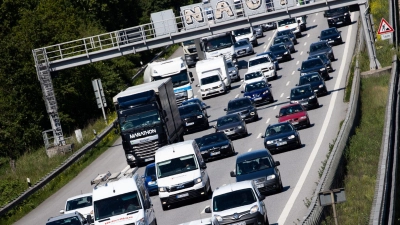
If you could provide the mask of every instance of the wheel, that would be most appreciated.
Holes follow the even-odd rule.
[[[258,46],[258,40],[255,40],[254,45],[254,46]]]
[[[209,127],[209,122],[208,119],[204,125],[204,130],[207,130]]]
[[[269,225],[269,221],[267,215],[266,215],[264,224],[267,225]]]
[[[234,156],[236,153],[235,149],[233,148],[232,147],[232,151],[231,155]]]
[[[253,122],[254,121],[258,121],[259,118],[258,113],[254,118]]]
[[[230,91],[232,88],[230,83],[228,87]]]
[[[244,135],[243,136],[243,137],[247,137],[248,135],[248,131],[246,127],[246,131]]]
[[[282,192],[283,190],[283,185],[281,179],[280,180],[280,184],[279,185],[278,192]]]
[[[130,166],[129,164],[130,168],[135,168],[136,166],[136,164],[130,164]]]
[[[273,97],[272,96],[271,103],[273,103],[275,101]]]
[[[302,147],[302,143],[300,138],[299,136],[297,147],[300,148]]]
[[[168,209],[168,205],[164,205],[161,203],[163,211],[169,210]]]
[[[306,127],[310,127],[311,126],[310,121],[308,118],[307,122]]]

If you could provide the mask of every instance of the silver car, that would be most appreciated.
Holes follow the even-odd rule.
[[[228,71],[229,75],[231,79],[231,80],[240,81],[241,79],[239,73],[239,71],[237,65],[235,65],[230,59],[228,62],[227,60]]]
[[[270,22],[262,25],[264,30],[265,31],[272,30],[277,28],[277,26],[276,22]]]
[[[238,41],[232,46],[232,51],[235,58],[239,58],[239,57],[255,53],[252,45],[249,40],[245,39],[243,39]]]
[[[263,27],[260,25],[255,25],[257,26],[253,26],[253,31],[254,31],[257,38],[263,37],[264,36],[263,31]]]

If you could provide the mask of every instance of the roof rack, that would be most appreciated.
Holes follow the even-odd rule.
[[[91,185],[95,185],[94,188],[95,189],[96,189],[101,186],[107,186],[108,183],[114,181],[116,181],[122,178],[128,178],[133,176],[134,175],[132,167],[127,169],[125,169],[120,172],[112,173],[112,174],[108,171],[107,173],[101,174],[100,174],[92,180],[91,181]]]

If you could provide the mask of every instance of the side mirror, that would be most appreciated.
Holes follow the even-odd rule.
[[[320,38],[320,36],[317,37]]]
[[[299,68],[296,70],[301,71],[301,69]]]
[[[189,72],[189,77],[193,78],[193,73],[191,72]]]
[[[64,214],[64,210],[60,210],[60,214]]]
[[[227,108],[224,108],[224,111],[227,111]]]
[[[209,206],[207,207],[206,207],[204,211],[206,212],[204,213],[211,213],[211,210]]]
[[[200,165],[201,170],[202,169],[206,169],[207,167],[207,166],[203,161]]]
[[[275,164],[275,166],[280,166],[280,162],[278,161],[276,161]]]
[[[236,175],[234,171],[230,171],[230,176],[232,177],[236,177]]]
[[[265,196],[264,195],[260,195],[259,200],[261,201],[265,200]]]
[[[244,90],[241,90],[241,93],[244,93]]]
[[[156,181],[157,180],[155,175],[152,175],[151,178],[152,181]]]
[[[295,84],[295,86],[300,86],[297,84]]]
[[[276,115],[276,118],[279,118],[279,115]]]

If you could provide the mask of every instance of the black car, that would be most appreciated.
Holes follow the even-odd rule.
[[[225,133],[221,132],[216,132],[218,133],[214,133],[206,135],[200,138],[196,138],[195,140],[200,149],[200,151],[204,160],[207,161],[211,159],[223,156],[226,156],[235,155],[235,150],[232,141],[227,137]]]
[[[272,94],[271,90],[268,84],[264,81],[258,81],[256,82],[250,83],[245,86],[245,90],[241,92],[244,93],[244,97],[250,98],[256,105],[259,104],[270,103],[274,102],[274,98]]]
[[[243,120],[239,114],[231,114],[219,118],[217,121],[216,125],[214,126],[215,130],[215,132],[222,132],[226,134],[229,138],[244,137],[248,136],[248,133],[245,121]]]
[[[184,128],[185,128],[185,132],[188,132],[192,130],[201,129],[207,129],[209,128],[209,124],[208,119],[204,111],[200,105],[198,104],[189,104],[191,105],[186,105],[178,107],[180,115],[180,116],[183,122]]]
[[[272,153],[282,150],[298,148],[302,147],[302,143],[298,132],[293,125],[289,122],[281,122],[283,123],[271,124],[266,128],[265,135],[261,136],[264,138],[264,144],[265,148],[269,150]]]
[[[342,7],[334,9],[331,9],[324,12],[324,17],[327,18],[328,24],[329,27],[336,26],[349,25],[352,23],[351,18],[349,7],[345,6],[347,7]]]
[[[317,72],[313,72],[300,77],[298,86],[299,85],[303,85],[310,84],[312,89],[319,96],[328,94],[327,88],[323,79]]]
[[[287,46],[284,44],[277,44],[275,45],[271,45],[269,49],[269,51],[273,53],[276,57],[277,58],[278,62],[288,61],[292,59],[291,53]]]
[[[238,155],[236,161],[236,168],[235,166],[236,173],[233,171],[230,172],[231,177],[236,177],[236,182],[248,180],[254,180],[256,186],[261,193],[267,193],[273,191],[281,192],[283,188],[280,172],[278,168],[280,162],[274,160],[270,152],[266,149],[259,150],[253,151]]]
[[[335,58],[332,47],[331,46],[328,42],[329,41],[323,40],[325,41],[319,41],[311,44],[308,53],[310,56],[322,53],[326,53],[331,61],[334,61],[335,59]]]
[[[316,93],[315,93],[310,84],[306,84],[306,85],[297,86],[297,87],[291,89],[290,96],[287,98],[290,99],[290,103],[298,103],[302,105],[308,110],[308,109],[317,108],[319,107],[319,104]]]
[[[281,36],[287,36],[291,39],[294,44],[298,44],[298,42],[296,36],[292,31],[292,30],[287,29],[287,30],[278,31],[276,35],[276,36],[280,37]]]
[[[319,53],[321,54],[316,54],[308,57],[308,59],[318,58],[321,59],[324,64],[329,72],[332,72],[333,70],[332,64],[330,59],[329,58],[326,53]]]
[[[314,58],[310,59],[303,61],[300,68],[298,68],[298,71],[300,71],[300,76],[302,76],[312,72],[317,72],[326,80],[328,80],[330,77],[327,69],[325,65],[321,59],[317,58]]]
[[[294,44],[290,38],[289,36],[282,36],[278,37],[275,37],[273,43],[273,45],[280,44],[284,44],[289,48],[291,53],[294,53],[296,51],[294,45]]]
[[[330,28],[321,31],[320,36],[317,37],[320,38],[320,41],[326,40],[330,44],[342,44],[343,42],[341,35],[341,31],[337,30],[337,28]]]
[[[257,121],[259,119],[257,109],[254,103],[249,98],[243,97],[241,98],[237,98],[228,102],[228,107],[223,110],[227,111],[226,115],[233,114],[239,114],[241,118],[242,118],[246,121]]]

